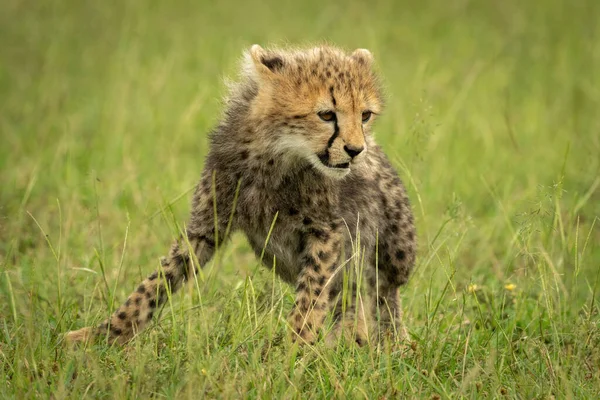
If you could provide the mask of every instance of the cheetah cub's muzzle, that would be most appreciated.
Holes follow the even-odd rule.
[[[318,154],[319,161],[327,168],[333,170],[332,172],[336,174],[339,173],[347,174],[350,170],[351,164],[357,164],[362,161],[366,152],[366,145],[359,147],[351,147],[344,144],[343,149],[347,156],[331,157],[330,152],[326,150],[322,153]],[[336,157],[338,161],[335,161]]]
[[[327,147],[322,152],[317,154],[319,161],[325,168],[320,170],[333,177],[343,177],[349,173],[352,165],[360,163],[365,157],[367,152],[367,148],[364,131],[364,125],[368,122],[371,117],[372,111],[366,111],[358,112],[355,110],[344,113],[327,110],[317,113],[321,120],[332,127],[333,132],[327,142]],[[334,95],[334,90],[330,89],[332,104],[339,104]]]

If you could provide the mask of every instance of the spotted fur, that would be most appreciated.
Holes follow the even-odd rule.
[[[147,325],[159,307],[194,274],[195,266],[204,266],[231,232],[238,230],[245,233],[251,245],[267,267],[275,266],[277,275],[296,287],[296,302],[288,318],[294,341],[315,342],[329,311],[335,323],[334,336],[349,325],[353,326],[350,336],[361,345],[369,339],[368,320],[379,321],[378,330],[402,335],[404,331],[398,288],[406,283],[415,261],[415,231],[411,209],[404,186],[382,151],[375,143],[371,131],[373,122],[382,111],[383,103],[379,81],[373,69],[371,52],[361,49],[348,54],[336,48],[325,46],[303,50],[265,50],[255,44],[245,55],[240,80],[231,84],[223,118],[211,134],[211,145],[200,181],[193,198],[191,215],[185,236],[175,241],[160,270],[147,277],[113,315],[99,326],[68,333],[67,338],[76,341],[99,337],[123,344]],[[354,267],[359,264],[364,265],[367,305],[363,304]],[[274,220],[274,225],[266,248],[265,243]],[[342,296],[344,280],[347,284],[346,296]]]

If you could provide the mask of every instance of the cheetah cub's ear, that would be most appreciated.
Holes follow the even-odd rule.
[[[265,50],[260,45],[254,44],[250,50],[250,56],[254,65],[255,71],[261,76],[266,78],[274,76],[273,74],[283,69],[285,62],[281,56]]]
[[[359,64],[367,67],[371,67],[373,60],[373,56],[371,52],[369,50],[365,49],[357,49],[351,54],[351,58],[357,62]]]

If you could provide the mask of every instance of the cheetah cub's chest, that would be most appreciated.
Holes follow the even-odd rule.
[[[240,229],[244,232],[257,257],[262,257],[263,264],[269,268],[275,268],[278,275],[287,283],[295,283],[301,271],[300,264],[306,233],[317,221],[328,221],[334,219],[339,207],[338,202],[337,187],[334,182],[325,182],[321,176],[315,175],[309,165],[288,177],[279,177],[278,184],[271,182],[270,187],[263,181],[247,177],[247,184],[240,184],[239,200],[237,221]]]

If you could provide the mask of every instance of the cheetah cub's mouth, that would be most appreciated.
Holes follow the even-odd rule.
[[[320,153],[322,154],[318,154],[319,161],[320,160],[323,164],[323,165],[329,168],[340,170],[348,170],[349,172],[350,162],[346,162],[337,164],[332,164],[329,160],[329,155],[325,153]]]
[[[350,162],[343,162],[335,164],[331,162],[329,154],[326,152],[322,152],[324,153],[316,154],[311,160],[314,167],[315,167],[324,175],[334,179],[341,179],[348,175],[351,171]]]

